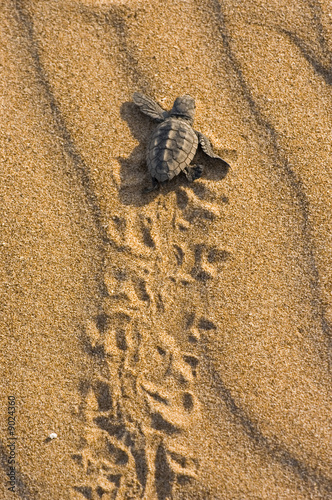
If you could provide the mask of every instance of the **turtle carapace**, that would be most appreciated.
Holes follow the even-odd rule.
[[[210,157],[220,161],[223,167],[228,169],[229,165],[213,152],[211,144],[208,138],[201,133],[196,131],[192,128],[195,111],[195,100],[189,95],[185,95],[176,99],[171,110],[167,112],[158,104],[150,98],[140,93],[134,93],[133,98],[134,103],[139,107],[141,111],[159,123],[151,137],[147,149],[147,164],[152,180],[152,187],[145,190],[147,192],[151,191],[157,188],[159,184],[170,180],[183,171],[190,182],[201,177],[203,170],[203,165],[191,164],[199,145],[200,145],[204,153]]]

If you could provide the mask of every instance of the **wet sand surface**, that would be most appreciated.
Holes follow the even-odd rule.
[[[332,497],[330,344],[332,315],[331,138],[332,28],[329,1],[148,0],[144,1],[76,0],[2,0],[0,9],[1,37],[1,242],[1,479],[0,497],[4,499],[94,500],[327,499]],[[191,184],[182,174],[156,192],[141,194],[150,181],[145,161],[146,144],[156,125],[131,102],[134,91],[144,92],[169,110],[177,96],[189,93],[196,99],[195,128],[210,138],[216,152],[232,166],[227,174],[206,159],[203,177]],[[14,394],[16,402],[16,492],[8,491],[8,464],[7,399]]]

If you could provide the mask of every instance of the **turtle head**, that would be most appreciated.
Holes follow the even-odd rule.
[[[170,116],[178,116],[184,118],[192,123],[194,119],[195,109],[195,100],[189,95],[185,95],[177,98],[174,102],[173,107],[170,112]]]

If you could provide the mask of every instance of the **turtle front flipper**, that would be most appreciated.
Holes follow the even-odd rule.
[[[159,122],[164,121],[169,115],[167,111],[166,111],[154,101],[150,98],[141,93],[135,92],[133,95],[133,100],[135,104],[139,107],[141,112],[147,115],[151,118]]]
[[[210,157],[211,158],[217,160],[227,172],[229,168],[230,170],[230,165],[220,157],[213,152],[212,146],[210,141],[205,135],[200,132],[195,131],[198,137],[199,143],[204,153]]]

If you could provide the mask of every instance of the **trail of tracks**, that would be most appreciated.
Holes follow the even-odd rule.
[[[103,493],[113,493],[115,498],[170,498],[173,482],[197,478],[199,466],[188,432],[198,425],[200,413],[195,387],[195,380],[199,372],[199,356],[200,332],[217,328],[209,316],[205,287],[209,281],[217,277],[217,268],[228,259],[228,253],[223,249],[189,238],[191,227],[197,220],[208,235],[210,223],[217,218],[216,210],[211,211],[209,203],[199,199],[190,188],[179,187],[177,191],[157,200],[154,211],[145,209],[133,218],[114,216],[108,232],[111,243],[105,266],[107,295],[103,304],[103,317],[88,326],[87,335],[92,355],[100,357],[102,367],[100,374],[87,389],[84,411],[89,427],[86,447],[80,456],[87,476],[88,484],[77,489],[94,499]],[[176,197],[184,197],[188,201],[183,208],[179,208]],[[199,186],[204,192],[204,182]]]

